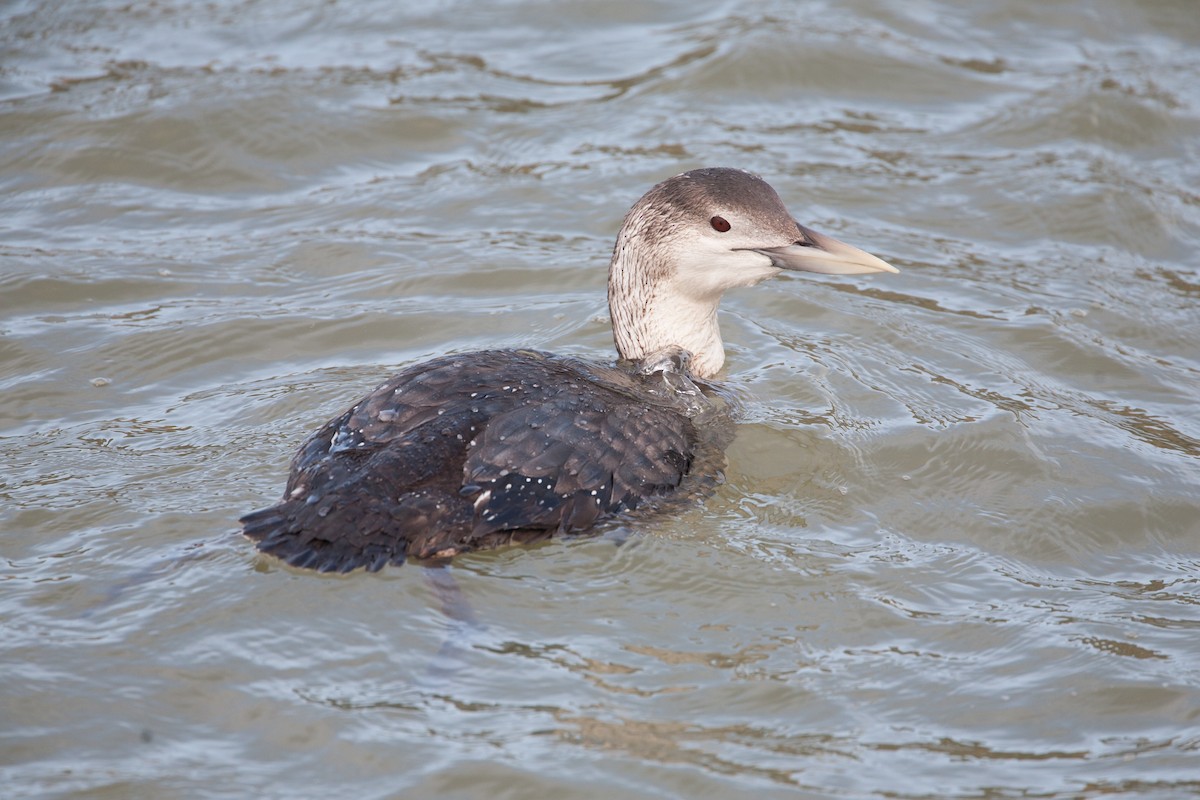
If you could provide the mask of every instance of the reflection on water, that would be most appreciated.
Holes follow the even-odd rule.
[[[1173,797],[1199,792],[1200,466],[1200,261],[1200,20],[1189,1],[958,5],[941,2],[576,4],[352,3],[13,3],[0,12],[0,391],[3,521],[4,784],[12,796],[317,794],[423,797],[550,794],[560,796]],[[784,279],[726,299],[727,378],[747,405],[723,487],[702,505],[601,536],[470,556],[435,574],[412,568],[330,578],[282,569],[235,534],[235,517],[278,497],[291,453],[308,432],[397,367],[443,352],[516,345],[609,359],[603,268],[622,213],[653,182],[683,169],[721,163],[764,173],[804,222],[877,252],[904,270],[898,277]]]

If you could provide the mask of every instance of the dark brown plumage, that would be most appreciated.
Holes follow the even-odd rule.
[[[296,566],[325,571],[348,571],[361,566],[374,570],[415,558],[443,557],[514,541],[523,542],[589,529],[597,520],[679,491],[699,458],[706,462],[700,476],[691,480],[696,493],[718,480],[727,423],[706,418],[707,436],[701,435],[695,420],[683,412],[680,400],[664,388],[662,371],[643,375],[628,366],[606,367],[531,351],[485,351],[439,358],[404,370],[311,436],[296,455],[283,503],[242,517],[245,533],[262,549]]]

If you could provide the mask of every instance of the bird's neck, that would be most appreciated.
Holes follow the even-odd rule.
[[[713,377],[723,365],[724,355],[717,317],[720,294],[710,296],[683,285],[673,269],[650,256],[634,237],[622,231],[615,248],[609,276],[608,297],[615,342],[619,355],[625,359],[641,359],[675,345],[691,353],[690,370],[697,377]]]

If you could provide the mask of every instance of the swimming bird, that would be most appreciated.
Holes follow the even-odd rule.
[[[609,269],[608,298],[618,363],[598,364],[531,350],[491,350],[443,356],[404,369],[309,437],[294,457],[284,497],[277,505],[241,517],[243,532],[263,550],[297,567],[328,571],[373,570],[411,558],[442,559],[470,550],[587,530],[600,520],[709,486],[718,480],[725,437],[705,433],[727,418],[719,387],[711,381],[725,362],[716,310],[728,289],[754,285],[788,270],[833,274],[898,272],[883,260],[797,223],[771,185],[756,175],[732,168],[704,168],[681,173],[654,186],[629,209],[618,234]]]

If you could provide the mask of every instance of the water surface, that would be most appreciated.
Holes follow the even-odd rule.
[[[11,2],[0,13],[0,505],[4,557],[0,586],[0,779],[11,797],[529,797],[1175,798],[1200,793],[1200,23],[1192,2],[831,2],[483,3],[100,2]],[[726,379],[749,399],[723,487],[703,505],[601,536],[465,556],[443,576],[413,566],[333,578],[283,568],[236,535],[236,516],[278,498],[291,454],[306,434],[399,367],[445,352],[511,345],[610,359],[604,288],[608,252],[625,209],[658,179],[699,165],[736,165],[765,175],[803,222],[888,258],[902,275],[784,278],[725,299]]]

